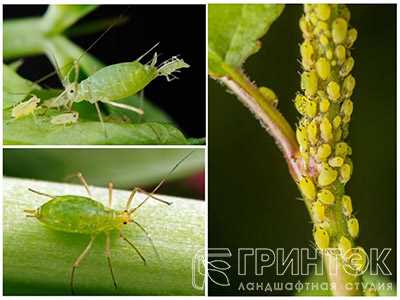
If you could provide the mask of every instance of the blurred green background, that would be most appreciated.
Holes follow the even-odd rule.
[[[248,110],[219,84],[209,78],[209,218],[209,247],[229,247],[235,255],[229,262],[233,267],[228,271],[231,282],[230,287],[222,287],[209,284],[209,295],[243,294],[238,288],[239,281],[270,282],[277,280],[283,282],[295,282],[304,278],[292,276],[276,276],[274,268],[264,269],[264,276],[237,276],[235,249],[241,247],[294,248],[309,247],[312,237],[312,226],[304,204],[297,199],[299,193],[288,172],[287,166],[274,142]],[[357,83],[352,99],[354,103],[354,111],[351,124],[349,142],[353,149],[354,173],[346,188],[353,199],[355,213],[360,223],[360,233],[359,244],[368,249],[373,247],[393,249],[386,262],[393,274],[390,279],[396,282],[396,5],[366,5],[349,5],[351,12],[351,24],[358,30],[359,36],[352,53],[356,63],[353,73]],[[282,14],[271,27],[268,33],[262,40],[261,51],[249,58],[244,67],[245,71],[258,86],[267,86],[273,89],[280,100],[279,109],[293,126],[299,117],[292,102],[296,93],[300,88],[299,44],[302,39],[298,24],[302,11],[302,5],[286,5]],[[267,295],[262,291],[247,292],[252,295]],[[271,293],[282,295],[287,292],[282,291]]]
[[[171,174],[159,193],[197,199],[204,199],[204,149],[190,149],[164,149],[145,148],[137,149],[84,149],[5,149],[4,154],[4,175],[7,176],[37,179],[60,182],[70,182],[79,183],[78,179],[67,179],[69,175],[79,172],[83,174],[90,185],[105,186],[112,180],[116,189],[131,189],[136,186],[140,186],[149,190],[158,184],[162,178],[168,174],[175,164],[187,154],[192,151],[192,155],[186,160]]]

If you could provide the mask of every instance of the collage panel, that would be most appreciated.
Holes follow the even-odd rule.
[[[201,149],[60,149],[4,149],[3,200],[3,295],[137,295],[204,295],[204,269],[193,267],[193,261],[203,261],[205,242],[205,151]]]
[[[208,249],[208,296],[395,296],[397,279],[396,182],[396,4],[350,4],[338,3],[325,3],[294,4],[252,3],[235,4],[225,3],[208,5],[208,119],[209,125],[208,148]]]
[[[204,145],[206,129],[205,48],[205,5],[49,5],[3,5],[3,35],[4,39],[3,56],[4,65],[3,80],[3,144],[11,145]]]

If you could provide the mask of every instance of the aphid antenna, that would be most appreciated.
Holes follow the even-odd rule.
[[[135,60],[138,61],[139,61],[147,55],[157,47],[160,43],[161,42],[158,42],[154,45],[142,55],[137,59]]]
[[[55,196],[45,193],[34,190],[35,189],[28,188],[29,191],[37,194],[43,196],[51,198],[54,198]]]
[[[187,154],[174,165],[174,166],[168,173],[160,182],[151,192],[138,206],[129,210],[128,213],[131,214],[134,212],[144,204],[147,200],[153,196],[153,194],[157,192],[166,181],[169,177],[178,167],[180,165],[186,160],[193,154],[195,150],[193,150]],[[171,202],[163,201],[165,204],[169,205],[173,204]]]

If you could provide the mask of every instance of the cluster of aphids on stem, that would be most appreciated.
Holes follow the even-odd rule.
[[[349,27],[350,13],[346,5],[328,4],[310,4],[304,6],[305,13],[301,18],[299,24],[305,41],[300,45],[301,59],[303,70],[301,77],[301,86],[302,92],[297,95],[294,101],[296,109],[302,116],[298,124],[296,135],[300,148],[303,173],[303,177],[299,179],[298,184],[305,199],[311,208],[314,225],[314,239],[318,249],[336,248],[340,250],[340,258],[344,265],[351,264],[356,270],[363,269],[366,259],[358,259],[355,263],[349,259],[355,251],[364,255],[365,251],[360,247],[355,247],[354,240],[359,234],[359,222],[353,215],[352,202],[350,196],[344,194],[344,187],[352,175],[353,167],[350,157],[352,151],[349,145],[344,141],[348,135],[349,124],[353,110],[353,103],[351,98],[355,84],[355,78],[350,74],[355,64],[350,51],[357,37],[357,30]],[[347,225],[345,229],[339,224],[337,212]]]

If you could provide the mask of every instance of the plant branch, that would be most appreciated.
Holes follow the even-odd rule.
[[[233,92],[238,98],[255,116],[266,130],[274,139],[282,153],[288,165],[290,173],[295,181],[299,179],[302,174],[298,158],[299,148],[292,128],[284,117],[259,91],[240,70],[234,70],[224,64],[224,68],[229,75],[218,79]]]

